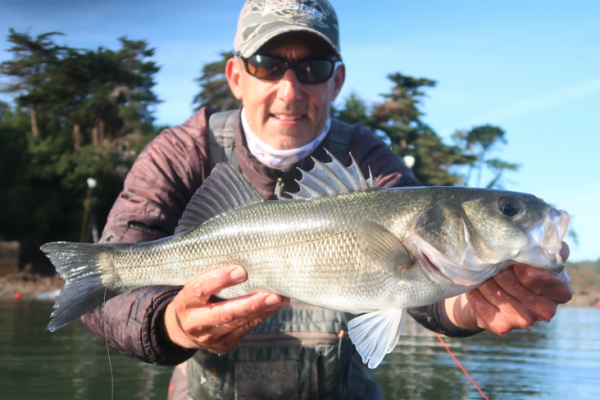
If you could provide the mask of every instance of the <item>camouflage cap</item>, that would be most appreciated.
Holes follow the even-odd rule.
[[[240,14],[237,30],[234,42],[234,51],[238,52],[244,57],[251,57],[260,47],[273,38],[284,33],[301,31],[313,33],[328,42],[340,61],[342,60],[340,52],[338,19],[332,5],[326,0],[310,0],[292,1],[270,0],[247,0]]]

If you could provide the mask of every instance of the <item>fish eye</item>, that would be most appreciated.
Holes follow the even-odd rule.
[[[500,201],[498,206],[501,212],[505,215],[511,217],[515,215],[519,212],[519,208],[517,203],[513,200],[509,199],[504,199]]]

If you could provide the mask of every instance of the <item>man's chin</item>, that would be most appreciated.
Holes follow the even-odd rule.
[[[294,124],[282,123],[270,124],[267,135],[259,135],[263,141],[275,149],[284,150],[288,150],[300,147],[310,142],[314,137],[314,133],[305,121]]]

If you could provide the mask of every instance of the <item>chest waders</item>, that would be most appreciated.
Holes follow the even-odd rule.
[[[238,347],[223,356],[199,350],[187,363],[188,391],[191,397],[196,400],[212,399],[241,400],[262,399],[277,400],[340,399],[347,391],[350,383],[351,359],[356,349],[347,336],[347,324],[351,314],[311,306],[303,303],[292,301],[289,306],[279,311],[257,326],[243,339]],[[234,132],[238,110],[213,114],[209,120],[209,142],[212,168],[219,162],[229,162],[239,168],[235,147]],[[332,119],[328,149],[336,158],[342,160],[347,153],[353,129],[351,125]]]

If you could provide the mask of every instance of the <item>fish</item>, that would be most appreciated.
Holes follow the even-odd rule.
[[[55,304],[48,330],[60,328],[128,289],[154,285],[183,285],[198,275],[226,265],[239,264],[247,270],[247,279],[244,283],[222,290],[217,297],[230,299],[261,291],[269,291],[316,306],[359,315],[349,321],[348,332],[364,363],[374,369],[396,345],[407,317],[407,308],[427,305],[467,292],[502,270],[520,262],[558,273],[564,269],[564,261],[559,254],[570,216],[532,195],[501,190],[455,187],[378,188],[369,167],[367,180],[350,154],[352,164],[347,168],[328,152],[333,161],[325,164],[315,159],[312,171],[303,171],[298,193],[287,193],[291,198],[274,201],[264,200],[235,167],[226,163],[218,164],[187,205],[173,236],[146,243],[132,244],[92,244],[57,242],[45,244],[41,248],[53,263],[65,284]]]

